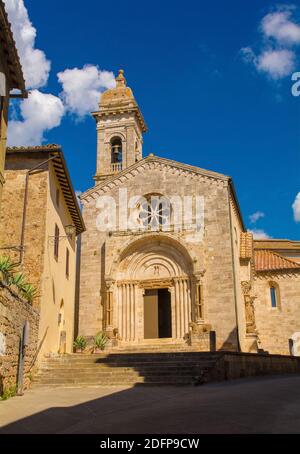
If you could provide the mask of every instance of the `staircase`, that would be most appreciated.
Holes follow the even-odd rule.
[[[211,379],[219,357],[218,353],[185,351],[177,352],[168,351],[164,352],[148,352],[145,346],[145,350],[137,352],[126,351],[115,353],[105,353],[97,355],[78,354],[68,355],[48,359],[43,362],[39,371],[33,381],[33,387],[80,387],[109,386],[158,385],[182,385],[203,384]]]

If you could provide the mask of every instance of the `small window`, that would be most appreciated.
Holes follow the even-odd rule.
[[[55,223],[55,227],[54,244],[54,256],[56,260],[58,260],[59,252],[59,229],[57,225]]]
[[[60,190],[58,189],[56,189],[56,206],[59,207],[60,201]]]
[[[69,269],[70,255],[69,250],[70,249],[66,248],[66,277],[69,278]]]
[[[270,289],[271,304],[272,308],[277,308],[278,306],[278,299],[277,290],[275,286],[271,286]]]

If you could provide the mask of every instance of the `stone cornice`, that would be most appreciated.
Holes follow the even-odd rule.
[[[223,185],[227,185],[230,177],[214,172],[205,170],[200,168],[164,158],[153,156],[148,156],[129,167],[118,174],[109,178],[82,194],[80,198],[83,202],[103,194],[107,191],[118,186],[128,180],[132,179],[138,174],[143,172],[146,170],[160,170],[163,168],[167,169],[174,173],[176,173],[180,176],[188,176],[197,179],[206,179],[209,181],[214,181]]]
[[[300,276],[300,269],[290,269],[288,270],[282,270],[262,271],[255,271],[254,276],[254,280],[259,280],[277,278],[275,277],[288,278],[286,277],[293,278],[299,278]]]
[[[127,113],[131,114],[133,113],[136,115],[137,119],[142,131],[144,133],[148,131],[148,129],[142,114],[138,106],[136,104],[135,106],[131,106],[125,107],[127,106],[118,107],[118,106],[102,109],[100,111],[94,112],[92,114],[96,121],[99,121],[99,119],[108,117],[112,116],[121,115]]]

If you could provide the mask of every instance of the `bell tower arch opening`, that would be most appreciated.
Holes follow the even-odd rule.
[[[110,142],[111,158],[112,169],[114,172],[117,171],[121,171],[122,169],[123,154],[122,145],[122,139],[119,137],[113,137]]]
[[[135,99],[132,91],[127,85],[123,70],[120,70],[118,75],[115,80],[115,88],[108,90],[102,94],[99,105],[99,111],[92,113],[96,121],[97,135],[97,168],[95,178],[96,182],[101,181],[121,171],[143,158],[142,157],[143,134],[148,130],[139,107]]]

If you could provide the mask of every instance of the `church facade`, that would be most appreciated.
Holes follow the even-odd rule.
[[[111,348],[139,348],[146,346],[164,349],[168,345],[202,351],[217,350],[253,352],[265,351],[282,354],[298,354],[297,344],[300,337],[300,242],[284,240],[255,241],[244,225],[232,179],[225,175],[152,155],[142,158],[143,134],[148,130],[142,114],[121,70],[114,88],[102,94],[98,112],[93,113],[97,127],[97,169],[95,177],[95,186],[81,196],[86,231],[82,235],[79,310],[79,334],[91,338],[102,330],[109,337]]]

